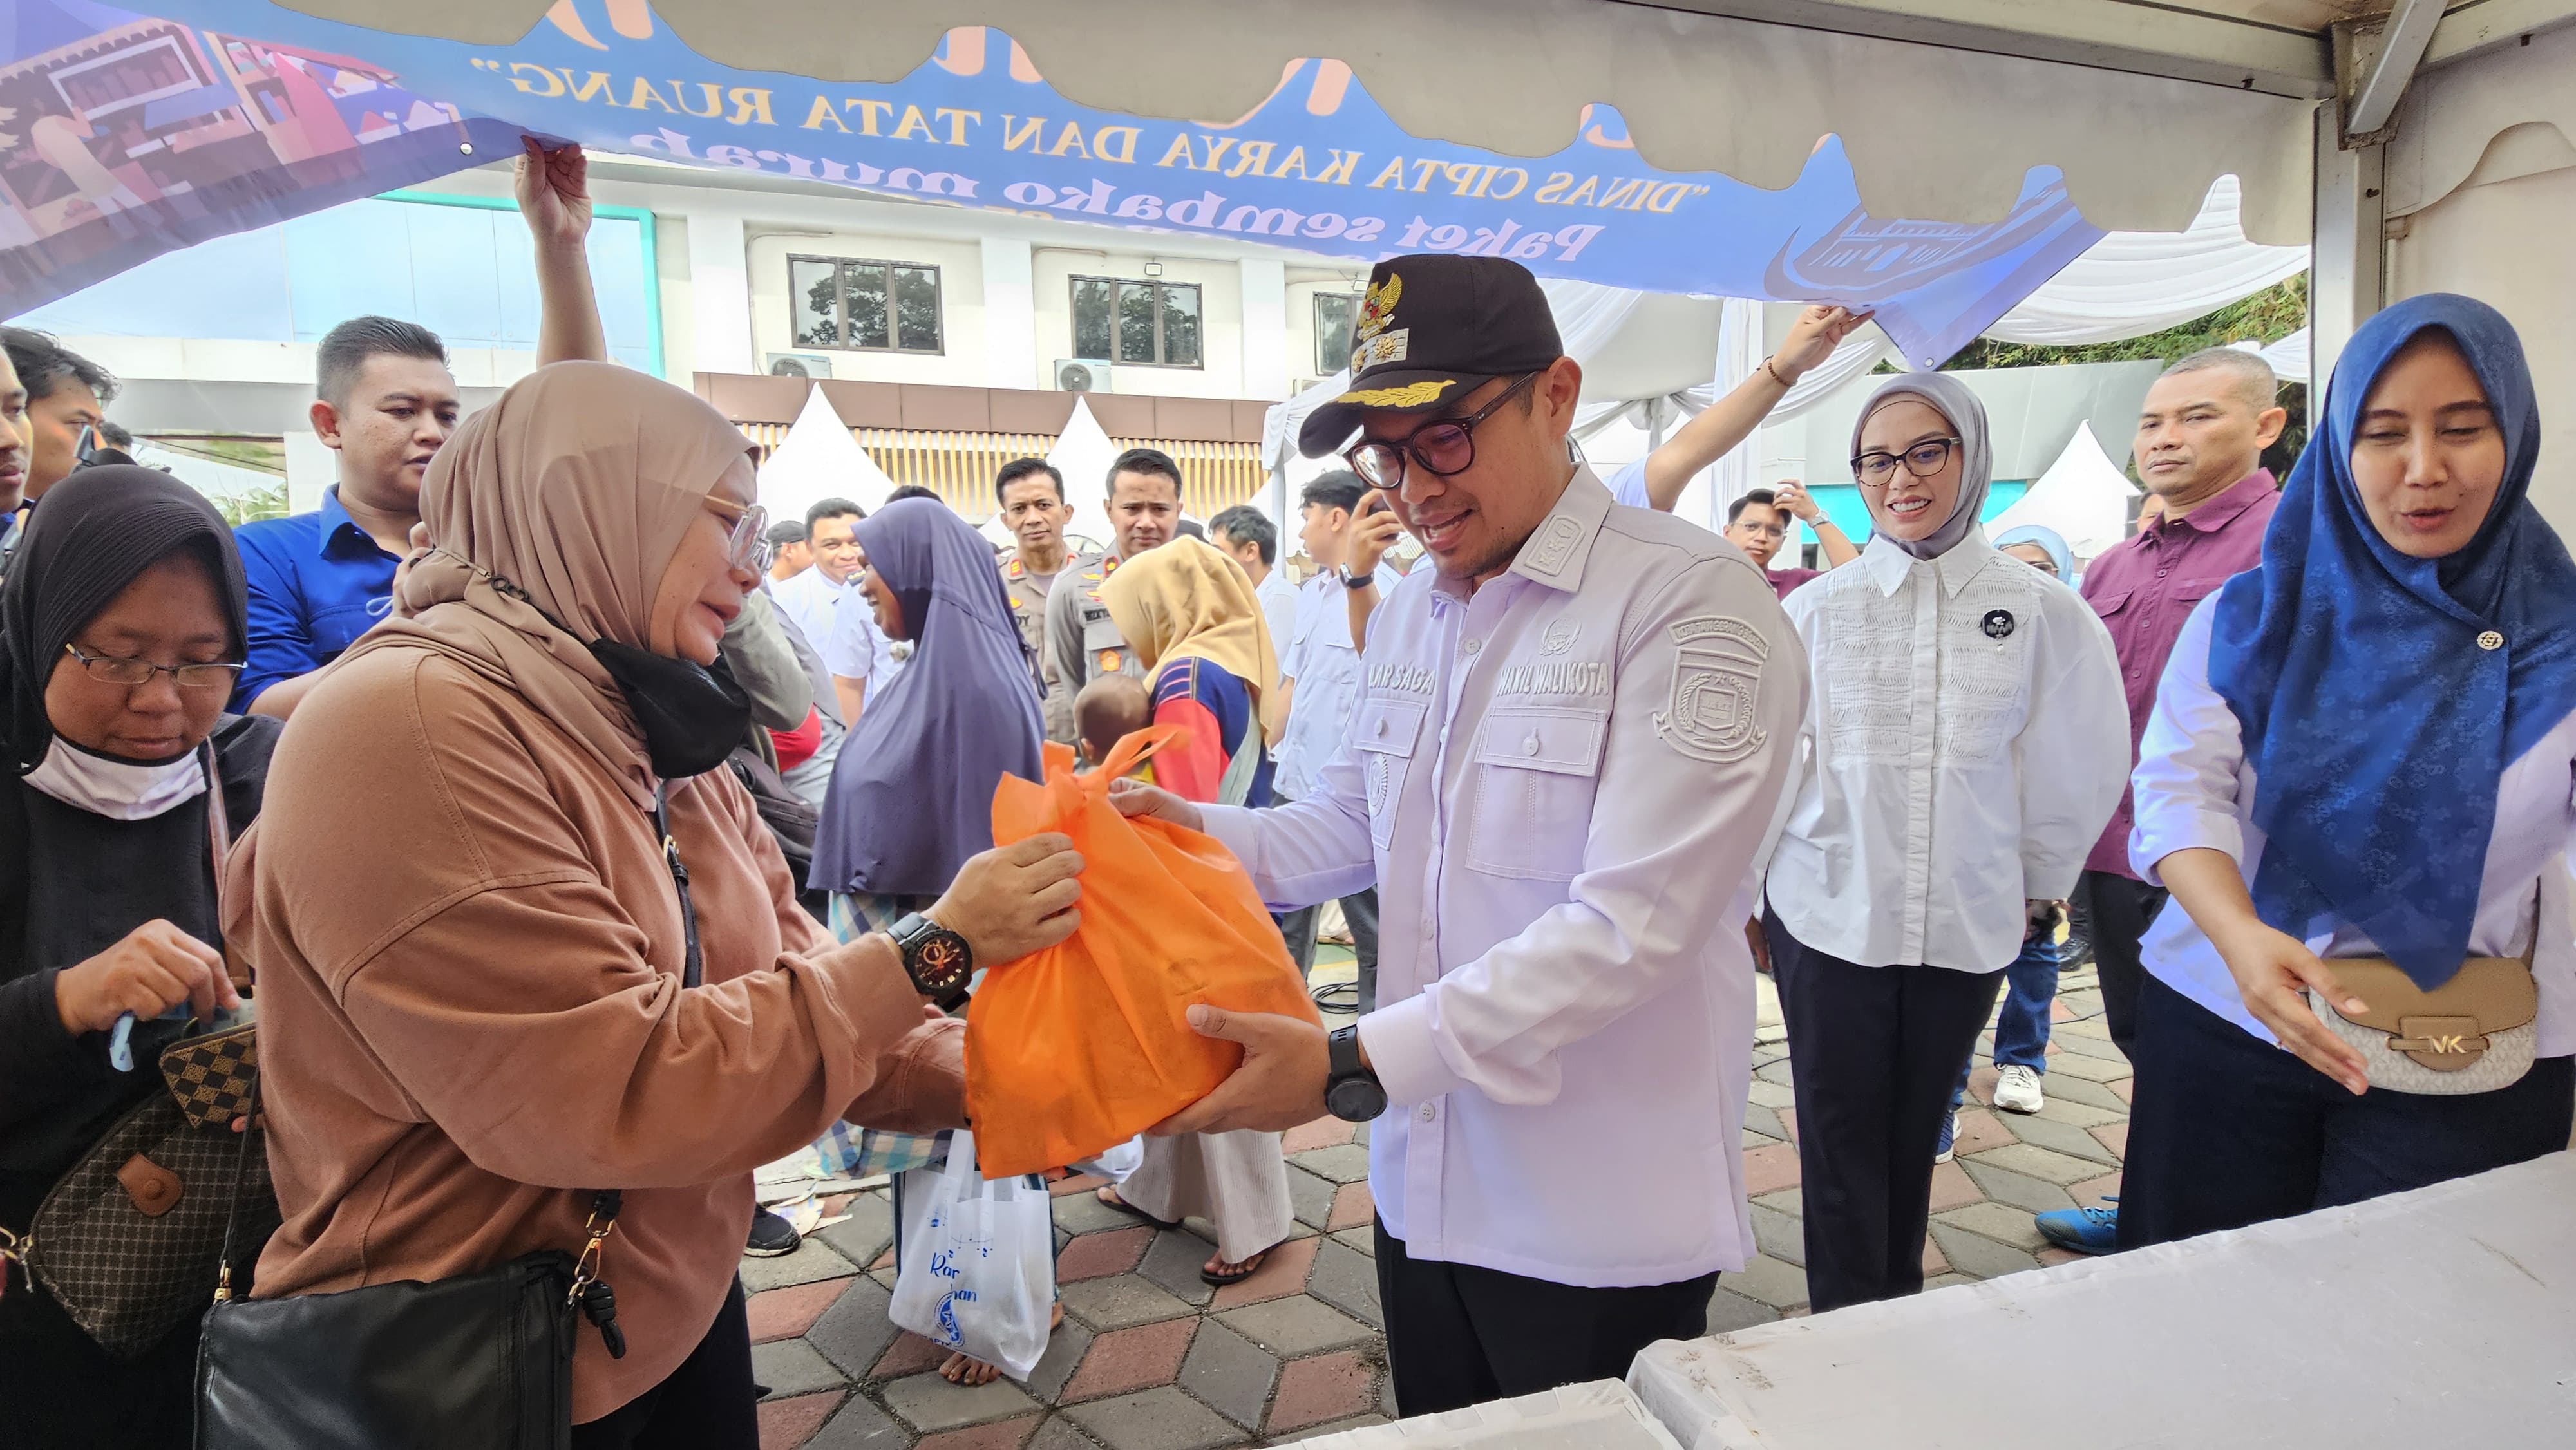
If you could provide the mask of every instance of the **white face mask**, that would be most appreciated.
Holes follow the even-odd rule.
[[[116,820],[135,821],[154,818],[206,792],[208,785],[201,751],[192,751],[179,759],[158,765],[130,764],[85,751],[56,734],[44,760],[23,778],[28,785],[67,805]]]

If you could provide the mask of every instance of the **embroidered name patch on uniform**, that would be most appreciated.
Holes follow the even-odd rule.
[[[1653,716],[1658,735],[1685,756],[1716,764],[1741,760],[1767,742],[1767,732],[1758,725],[1762,667],[1770,648],[1753,626],[1732,617],[1704,616],[1679,621],[1670,627],[1677,649],[1668,709]]]

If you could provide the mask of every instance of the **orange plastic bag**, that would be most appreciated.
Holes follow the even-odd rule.
[[[1185,731],[1165,725],[1126,736],[1099,770],[1077,777],[1069,748],[1049,742],[1044,785],[1005,776],[996,792],[992,817],[997,846],[1049,831],[1065,832],[1085,859],[1080,927],[1066,942],[990,971],[971,1001],[965,1052],[966,1092],[980,1167],[988,1178],[1030,1173],[1089,1159],[1163,1121],[1215,1089],[1240,1063],[1241,1047],[1194,1033],[1184,1015],[1193,1003],[1321,1021],[1279,932],[1241,864],[1213,838],[1160,820],[1123,818],[1107,800],[1110,783]]]

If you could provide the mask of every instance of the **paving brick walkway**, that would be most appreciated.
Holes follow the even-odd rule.
[[[1088,1179],[1068,1180],[1054,1200],[1065,1323],[1028,1382],[959,1389],[938,1377],[939,1350],[888,1323],[893,1215],[883,1191],[862,1195],[792,1257],[744,1261],[758,1379],[772,1391],[761,1407],[764,1450],[1201,1450],[1288,1442],[1392,1415],[1370,1243],[1365,1133],[1328,1118],[1287,1136],[1297,1233],[1251,1280],[1213,1291],[1197,1277],[1213,1236],[1204,1223],[1160,1231],[1097,1203]],[[2091,969],[2062,977],[2042,1113],[2026,1117],[1986,1108],[1995,1076],[1982,1041],[1955,1161],[1935,1170],[1926,1268],[1934,1287],[2010,1273],[2070,1257],[2040,1241],[2029,1215],[2117,1194],[2130,1069],[2108,1040]],[[1760,1256],[1741,1274],[1725,1274],[1710,1306],[1711,1333],[1806,1312],[1791,1070],[1766,977],[1744,1146]]]

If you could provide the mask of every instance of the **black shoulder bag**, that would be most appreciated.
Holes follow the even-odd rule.
[[[579,1317],[596,1325],[612,1358],[626,1350],[609,1285],[597,1275],[621,1202],[619,1189],[595,1192],[579,1257],[555,1249],[532,1253],[479,1273],[264,1300],[233,1299],[234,1241],[228,1228],[216,1299],[205,1319],[197,1373],[196,1450],[355,1450],[394,1444],[426,1450],[565,1450],[571,1430],[571,1373]],[[679,898],[685,945],[684,987],[699,985],[703,962],[687,872],[669,832],[665,796],[658,791],[652,815]],[[248,1171],[247,1132],[236,1172]]]

